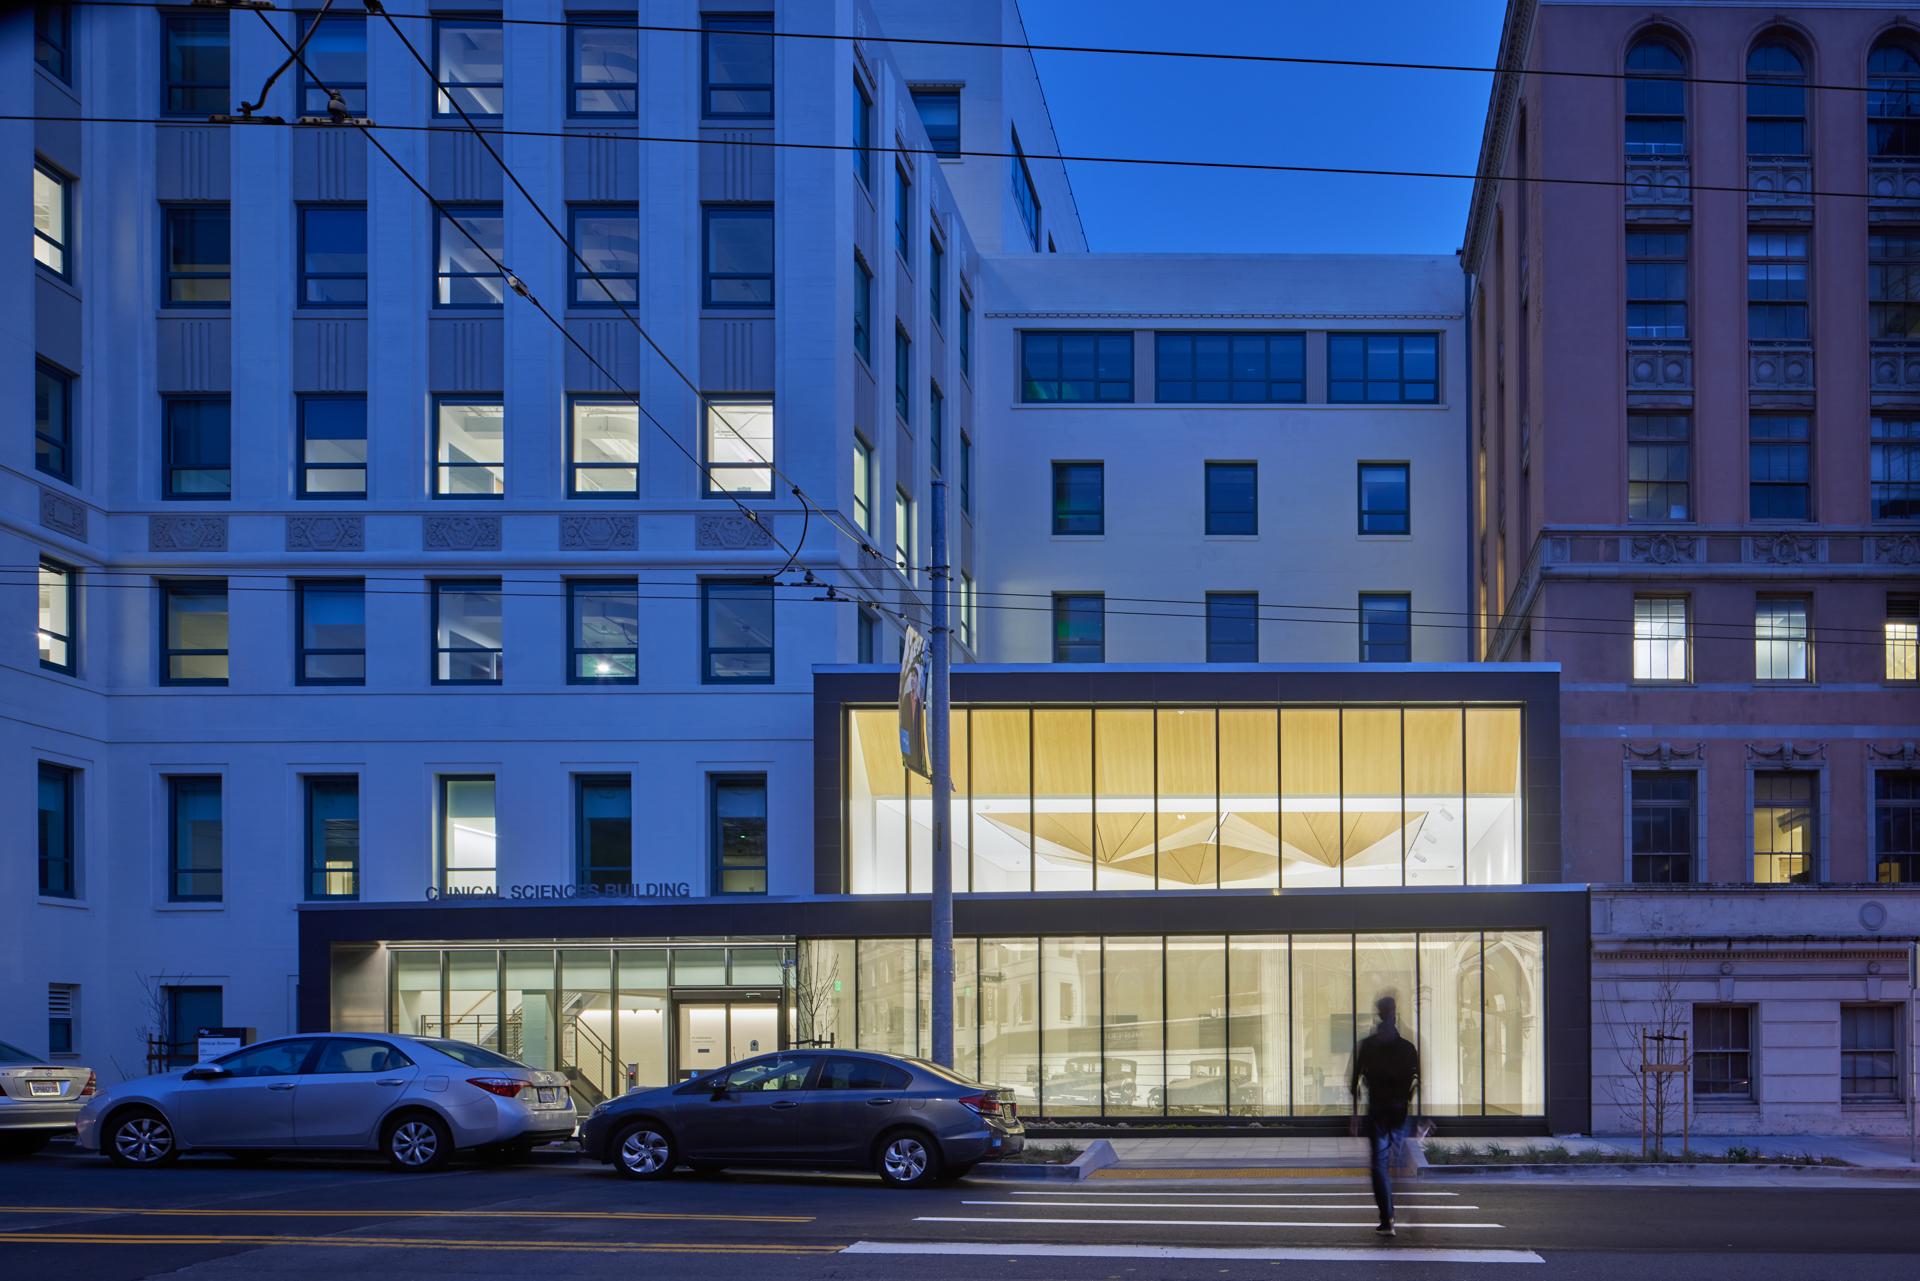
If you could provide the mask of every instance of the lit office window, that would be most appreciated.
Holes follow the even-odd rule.
[[[461,401],[443,400],[436,402],[434,439],[435,497],[466,499],[498,498],[504,496],[504,409],[501,401]]]
[[[73,375],[43,361],[35,361],[34,417],[34,456],[36,470],[59,480],[72,483],[74,479]]]
[[[712,861],[713,888],[720,894],[763,894],[767,892],[768,845],[767,783],[765,775],[714,775],[710,782]]]
[[[435,214],[435,306],[443,308],[501,308],[507,288],[500,265],[504,260],[504,218],[500,204],[450,205]]]
[[[1631,776],[1631,810],[1630,817],[1631,877],[1634,883],[1686,883],[1695,880],[1696,820],[1696,773],[1682,770],[1635,770]]]
[[[871,364],[872,358],[872,274],[857,253],[854,260],[853,303],[853,342],[855,350],[863,360]]]
[[[1628,448],[1628,517],[1635,521],[1685,521],[1691,519],[1690,486],[1691,464],[1691,415],[1683,413],[1668,414],[1631,412],[1627,416]]]
[[[503,678],[503,636],[501,580],[497,579],[454,581],[437,581],[432,584],[433,628],[435,659],[433,682],[437,684],[499,684]]]
[[[1871,421],[1871,516],[1874,521],[1920,521],[1920,418],[1876,416]]]
[[[1021,399],[1028,403],[1132,402],[1133,398],[1133,334],[1126,332],[1029,331],[1021,333]]]
[[[1305,335],[1296,333],[1198,333],[1182,331],[1156,333],[1156,402],[1295,403],[1305,400]]]
[[[229,16],[227,12],[182,9],[163,9],[160,16],[163,50],[162,75],[162,113],[171,116],[206,116],[233,111],[229,83]]]
[[[299,306],[307,307],[364,307],[367,302],[367,225],[366,206],[356,205],[304,205],[299,209],[301,266]]]
[[[229,627],[228,590],[226,580],[185,580],[160,583],[163,623],[160,674],[161,684],[226,685],[229,672]]]
[[[705,278],[704,305],[709,308],[767,309],[774,305],[775,232],[772,206],[763,205],[709,205],[704,208],[705,248]]]
[[[1810,679],[1811,661],[1807,601],[1801,598],[1762,597],[1755,604],[1755,679],[1765,681],[1804,681]]]
[[[307,897],[312,900],[358,898],[361,844],[359,781],[355,775],[337,776],[310,776],[305,779]]]
[[[571,404],[571,446],[569,496],[587,498],[636,498],[639,492],[638,477],[640,422],[639,410],[632,401],[578,397]]]
[[[1099,535],[1104,533],[1104,465],[1098,462],[1056,462],[1052,465],[1053,491],[1052,533],[1059,535]]]
[[[436,19],[434,25],[436,80],[446,88],[435,93],[435,115],[502,116],[504,109],[504,55],[502,26],[498,18],[459,17]]]
[[[226,307],[231,301],[231,227],[229,206],[224,203],[163,205],[163,254],[164,288],[162,305],[169,307]]]
[[[1727,1100],[1745,1099],[1752,1097],[1752,1008],[1747,1006],[1727,1005],[1695,1005],[1693,1009],[1693,1094],[1698,1099]]]
[[[965,570],[960,573],[959,635],[962,645],[970,649],[976,648],[977,640],[976,609],[976,590],[973,578]]]
[[[1906,1007],[1890,1004],[1841,1004],[1841,1098],[1848,1103],[1897,1103],[1901,1097],[1902,1068],[1900,1064],[1901,1024]]]
[[[574,206],[570,208],[572,253],[568,255],[572,284],[571,303],[577,307],[631,307],[638,299],[640,248],[640,221],[636,207]]]
[[[1685,682],[1690,676],[1689,654],[1688,603],[1685,597],[1639,596],[1634,599],[1633,678],[1637,681],[1660,681]]]
[[[1920,597],[1906,596],[1890,596],[1887,601],[1884,635],[1886,680],[1907,682],[1920,680]]]
[[[912,89],[911,95],[932,149],[940,157],[958,158],[961,148],[960,90],[944,89]]]
[[[1884,769],[1874,772],[1874,852],[1877,883],[1911,884],[1920,880],[1920,771]]]
[[[769,497],[773,492],[775,445],[774,405],[769,400],[708,400],[706,408],[706,461],[707,473],[706,496]]]
[[[856,524],[864,533],[872,534],[872,501],[873,467],[871,447],[856,436],[853,445],[853,515]]]
[[[497,850],[496,786],[493,775],[447,775],[439,777],[438,887],[444,891],[490,892],[496,888]]]
[[[1056,593],[1053,597],[1053,662],[1058,663],[1100,663],[1105,661],[1104,644],[1104,595],[1095,593]]]
[[[1771,230],[1750,230],[1748,234],[1748,339],[1755,341],[1796,341],[1808,338],[1808,246],[1806,233]]]
[[[1748,56],[1746,93],[1747,151],[1751,158],[1800,157],[1807,155],[1806,134],[1806,74],[1803,61],[1797,51],[1777,41],[1755,47]]]
[[[912,555],[914,542],[913,517],[913,501],[905,491],[896,489],[894,509],[894,526],[896,567],[911,579],[915,568]]]
[[[327,499],[365,498],[367,491],[367,400],[363,397],[325,396],[299,397],[300,445],[299,497]]]
[[[1257,463],[1210,462],[1205,463],[1205,533],[1209,535],[1255,535],[1258,531],[1258,494]]]
[[[1810,772],[1756,772],[1752,777],[1753,880],[1762,884],[1807,883],[1813,881],[1818,843],[1816,800],[1817,776]]]
[[[618,580],[572,580],[567,585],[570,618],[568,680],[573,683],[637,684],[638,662],[638,587],[636,579]]]
[[[766,119],[774,115],[774,50],[772,16],[743,16],[702,14],[703,104],[707,118]]]
[[[218,901],[223,894],[223,812],[222,779],[218,776],[177,776],[166,779],[169,799],[169,862],[168,897],[170,901]]]
[[[360,685],[366,682],[366,631],[365,586],[363,579],[296,580],[297,645],[295,671],[297,684],[322,685]]]
[[[1016,208],[1027,232],[1031,248],[1038,253],[1040,246],[1041,206],[1016,130],[1011,136],[1011,185]]]
[[[569,114],[576,116],[634,115],[637,110],[638,88],[638,31],[632,28],[632,14],[586,14],[569,12]]]
[[[1328,334],[1329,401],[1336,403],[1434,403],[1438,401],[1438,335],[1377,333],[1363,334]]]
[[[1625,283],[1627,334],[1629,341],[1678,341],[1688,338],[1688,233],[1682,229],[1664,229],[1656,231],[1630,231],[1626,235],[1626,279]]]
[[[36,163],[33,172],[33,243],[35,260],[56,275],[65,278],[69,276],[69,249],[71,214],[71,181],[42,163]]]
[[[74,898],[78,896],[77,873],[76,818],[77,770],[43,761],[37,767],[38,894],[45,897]]]
[[[70,567],[43,558],[39,564],[37,578],[37,644],[39,661],[42,668],[70,675],[77,671],[77,619],[75,573]]]
[[[1749,513],[1752,520],[1811,520],[1811,418],[1801,415],[1754,414],[1749,417]]]
[[[1360,662],[1410,662],[1412,658],[1410,595],[1403,593],[1362,593],[1359,599]]]
[[[226,500],[231,495],[230,401],[223,399],[194,399],[171,397],[164,401],[164,499]]]
[[[1259,615],[1257,593],[1211,593],[1206,595],[1206,661],[1220,663],[1253,663],[1259,661],[1258,646]]]
[[[367,113],[367,52],[366,19],[360,15],[330,12],[323,18],[313,14],[300,16],[306,40],[300,65],[299,112],[302,116],[329,117],[328,89],[338,91],[351,116],[364,117]]]
[[[774,679],[774,590],[771,581],[710,580],[701,583],[703,624],[702,633],[702,682],[709,684],[771,684]]]
[[[1637,42],[1629,52],[1625,65],[1630,77],[1625,82],[1625,151],[1630,156],[1678,156],[1686,152],[1686,63],[1681,54],[1663,39],[1650,37]]]
[[[583,775],[575,778],[576,806],[575,829],[575,883],[592,886],[618,886],[630,884],[633,878],[632,855],[632,779],[626,775]]]
[[[1410,533],[1410,492],[1409,465],[1405,463],[1360,463],[1358,469],[1359,515],[1358,526],[1361,535],[1403,535]]]

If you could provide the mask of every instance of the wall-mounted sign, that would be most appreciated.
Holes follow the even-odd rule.
[[[196,1063],[204,1064],[241,1048],[252,1040],[252,1029],[235,1027],[198,1027],[196,1031]]]
[[[597,885],[554,883],[530,883],[488,888],[447,888],[428,886],[423,895],[429,901],[470,898],[501,899],[516,901],[595,899],[620,899],[624,900],[692,897],[691,882],[644,882]]]

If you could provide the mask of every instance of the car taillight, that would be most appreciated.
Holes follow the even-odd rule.
[[[97,1093],[97,1079],[95,1073],[90,1071],[89,1076],[82,1090],[79,1092],[81,1097],[92,1096]]]
[[[495,1095],[506,1098],[516,1098],[525,1087],[525,1082],[508,1078],[494,1077],[469,1078],[469,1083]]]
[[[961,1104],[983,1115],[999,1116],[1002,1112],[1001,1102],[995,1093],[985,1093],[960,1099]]]

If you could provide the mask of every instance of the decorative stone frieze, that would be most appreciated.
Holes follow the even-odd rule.
[[[423,518],[423,547],[430,551],[498,551],[502,544],[500,516],[470,515],[428,515]]]
[[[153,515],[148,518],[148,548],[152,551],[225,551],[228,547],[228,524],[225,515]]]
[[[562,550],[635,550],[637,546],[637,519],[633,514],[567,514],[560,517],[559,544]]]
[[[364,518],[356,515],[322,515],[287,516],[285,534],[287,550],[321,552],[364,550]]]
[[[741,514],[730,512],[696,516],[694,532],[694,546],[701,550],[739,550],[765,548],[773,545],[773,538],[760,523]]]
[[[39,501],[39,519],[43,527],[83,542],[87,538],[88,514],[85,503],[42,486]]]

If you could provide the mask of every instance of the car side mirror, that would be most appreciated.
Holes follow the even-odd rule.
[[[711,1098],[714,1101],[722,1100],[728,1097],[728,1089],[724,1081],[716,1084],[712,1087]]]
[[[193,1081],[216,1080],[227,1076],[228,1072],[223,1066],[216,1064],[202,1064],[189,1069],[183,1076],[182,1080]]]

